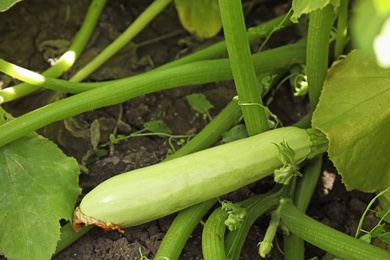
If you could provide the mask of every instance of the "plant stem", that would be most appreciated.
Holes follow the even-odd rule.
[[[171,225],[164,237],[154,258],[154,259],[158,260],[171,259],[179,259],[180,254],[186,242],[196,227],[199,223],[201,219],[210,209],[217,201],[217,199],[213,199],[193,206],[183,210],[179,214],[174,220]],[[193,210],[195,206],[196,210]]]
[[[236,90],[241,103],[258,104],[261,106],[254,105],[246,106],[241,107],[249,136],[261,133],[269,129],[267,117],[262,105],[261,92],[257,82],[254,66],[250,58],[251,55],[248,40],[246,36],[246,28],[242,9],[241,0],[219,0],[220,9],[222,22],[224,30],[231,69],[236,86]]]
[[[337,31],[335,45],[334,54],[334,58],[336,59],[343,53],[345,45],[346,45],[347,41],[348,20],[348,11],[349,0],[341,0],[340,2],[340,6],[338,12],[339,12],[338,16],[337,25]]]
[[[265,213],[277,208],[279,201],[279,199],[283,191],[278,185],[276,188],[267,193],[255,196],[244,201],[238,204],[243,207],[247,209],[247,213],[245,218],[239,229],[233,231],[228,233],[225,240],[225,245],[227,257],[228,259],[232,259],[234,260],[239,259],[239,256],[249,231],[254,222]]]
[[[199,151],[208,148],[221,139],[222,134],[234,126],[239,119],[242,114],[239,106],[236,101],[231,101],[207,126],[184,146],[177,151],[173,154],[169,155],[165,160],[170,160],[181,156]]]
[[[281,216],[283,223],[287,228],[288,230],[309,243],[314,245],[332,254],[344,259],[354,259],[358,260],[363,259],[377,260],[390,259],[390,253],[384,250],[357,239],[354,238],[327,226],[309,217],[294,206],[291,200],[287,199],[282,199],[280,203],[282,204],[281,212]]]
[[[317,183],[321,172],[322,162],[322,156],[318,156],[310,160],[306,163],[303,170],[303,177],[299,178],[295,191],[294,196],[294,203],[298,209],[304,213],[308,206]],[[304,259],[304,241],[298,237],[294,234],[284,235],[284,250],[285,260]]]
[[[104,6],[105,6],[106,0],[93,0],[90,5],[88,11],[86,15],[83,23],[80,29],[74,38],[74,40],[71,45],[68,49],[61,57],[56,64],[45,71],[41,74],[47,77],[57,77],[61,76],[63,72],[67,71],[75,62],[83,50],[92,33],[97,21]],[[11,87],[0,90],[0,103],[8,102],[19,98],[29,94],[37,90],[38,88],[37,86],[33,86],[25,83],[22,83]]]
[[[71,82],[44,76],[0,59],[0,70],[6,74],[30,84],[49,89],[75,94],[83,92],[111,84],[123,84],[132,85],[136,77],[146,77],[155,72],[154,70],[143,74],[122,79],[100,82],[88,83]],[[304,56],[302,42],[292,45],[281,47],[265,52],[267,54],[258,54],[252,55],[253,63],[254,61],[256,71],[270,72],[275,68],[287,67],[294,63],[298,63],[302,62],[301,58]],[[222,67],[223,71],[223,77],[219,80],[231,79],[231,71],[226,69],[228,68],[228,59],[220,59],[225,61]],[[265,65],[262,64],[259,56],[265,55],[265,60],[269,63]],[[206,63],[197,62],[200,67],[203,64],[207,64],[211,61],[202,61]],[[294,53],[292,49],[296,49],[298,53]],[[283,60],[283,55],[288,59],[290,60]],[[274,56],[275,60],[271,60],[271,56]],[[188,72],[191,77],[192,73]],[[210,62],[216,61],[218,60],[214,60]],[[195,82],[194,84],[199,84]]]
[[[206,61],[196,62],[173,68],[157,72],[151,72],[129,78],[127,81],[123,80],[69,97],[50,104],[21,116],[1,126],[0,127],[0,146],[4,145],[30,132],[56,121],[98,108],[120,103],[138,96],[163,90],[185,85],[192,85],[231,79],[232,77],[227,60],[214,60],[212,61]],[[270,71],[284,67],[297,62],[301,62],[304,57],[302,45],[298,44],[282,47],[254,55],[253,60],[258,71]]]
[[[308,89],[310,102],[313,109],[314,110],[319,100],[325,78],[327,73],[328,65],[329,43],[331,29],[333,18],[333,4],[329,4],[322,9],[317,10],[310,13],[307,43],[307,53],[306,57]]]
[[[274,238],[279,225],[280,219],[280,215],[279,211],[280,209],[279,207],[271,213],[271,219],[268,227],[264,237],[263,241],[258,244],[260,244],[259,251],[259,255],[264,258],[268,255],[272,248]]]
[[[121,49],[129,42],[151,22],[172,0],[155,0],[146,10],[142,12],[140,16],[113,42],[107,47],[103,51],[84,67],[73,76],[70,81],[76,82],[80,82],[91,74],[110,58],[117,52]]]
[[[202,238],[202,248],[203,258],[206,260],[226,260],[226,256],[225,252],[224,241],[226,227],[224,223],[228,216],[228,213],[220,207],[219,207],[211,214],[206,223],[203,229]]]
[[[154,71],[170,68],[187,63],[197,61],[210,59],[217,58],[227,53],[226,41],[221,41],[194,53],[168,63],[161,66],[153,70]],[[280,25],[280,27],[287,27],[293,25],[289,17],[280,16],[264,23],[258,26],[263,29],[261,33],[247,33],[246,36],[250,44],[253,44],[273,31],[276,26]]]

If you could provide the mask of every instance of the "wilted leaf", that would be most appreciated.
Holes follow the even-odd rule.
[[[50,259],[56,248],[57,242],[60,237],[60,219],[70,220],[77,197],[80,192],[78,185],[79,166],[73,158],[66,157],[54,143],[32,132],[31,134],[0,148],[0,254],[4,254],[9,259]]]
[[[376,63],[366,58],[358,51],[352,51],[346,59],[333,66],[329,71],[318,106],[314,113],[312,125],[325,133],[329,140],[329,156],[341,175],[342,179],[348,190],[356,189],[366,192],[379,192],[390,186],[390,162],[389,158],[390,140],[390,70],[378,67]],[[389,200],[390,196],[388,192],[386,196]]]
[[[222,26],[219,9],[218,0],[175,0],[175,4],[182,26],[189,32],[193,34],[197,37],[201,39],[210,38],[214,36],[221,30]]]

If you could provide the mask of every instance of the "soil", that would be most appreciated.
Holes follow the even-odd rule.
[[[80,163],[84,160],[90,173],[80,175],[80,183],[84,194],[106,179],[123,172],[157,163],[164,159],[171,147],[167,139],[160,137],[135,137],[114,146],[103,146],[104,155],[84,157],[92,152],[90,128],[92,123],[98,121],[100,125],[100,145],[106,144],[109,140],[109,136],[114,130],[118,134],[126,135],[141,130],[145,122],[158,119],[164,120],[174,134],[193,134],[199,131],[209,122],[190,108],[185,96],[192,93],[203,93],[214,106],[210,111],[212,118],[228,103],[235,94],[233,82],[229,81],[192,87],[185,87],[138,97],[122,104],[99,109],[46,127],[38,131],[57,143],[67,155],[75,157]],[[0,14],[0,57],[4,59],[34,71],[42,71],[49,66],[48,61],[60,56],[69,44],[82,22],[90,1],[84,0],[62,0],[56,1],[30,0],[18,4],[9,11]],[[222,33],[210,40],[199,41],[184,31],[179,22],[173,4],[161,14],[127,46],[87,79],[89,81],[100,81],[127,77],[141,73],[195,51],[222,39]],[[95,228],[62,252],[52,258],[57,260],[70,259],[140,259],[140,252],[151,260],[176,214],[161,219],[135,227],[126,229],[123,234],[113,231],[109,232]],[[356,229],[357,223],[372,195],[359,192],[346,192],[335,170],[329,161],[324,159],[323,173],[308,210],[309,215],[325,224],[344,232],[353,235]],[[108,1],[93,35],[84,52],[73,68],[61,78],[67,79],[124,31],[127,27],[152,1],[138,1]],[[281,87],[275,96],[270,108],[286,125],[292,124],[305,114],[308,108],[307,99],[298,103],[294,101],[288,87]],[[270,19],[284,12],[289,5],[286,1],[245,1],[248,24],[255,25]],[[240,259],[261,259],[257,252],[257,244],[262,238],[269,219],[265,216],[257,221],[250,231]],[[47,103],[53,92],[39,92],[28,98],[6,104],[6,108],[16,116]],[[181,254],[181,259],[202,259],[201,244],[201,225],[198,226]],[[269,183],[262,181],[227,195],[230,200],[239,201],[253,194],[264,192],[270,188]],[[294,33],[284,31],[274,36],[267,47],[273,47],[293,41]],[[324,252],[308,244],[307,257],[327,257]],[[267,259],[283,259],[282,254],[275,248]],[[15,80],[2,75],[3,86],[15,84]],[[325,188],[324,183],[331,183],[333,187]]]

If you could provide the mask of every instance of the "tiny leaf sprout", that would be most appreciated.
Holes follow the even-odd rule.
[[[187,95],[186,98],[190,105],[192,109],[199,113],[195,115],[198,116],[200,112],[200,114],[202,114],[204,120],[206,120],[208,118],[211,122],[212,118],[209,112],[209,110],[214,107],[209,101],[204,94],[198,93],[192,93],[194,94]]]

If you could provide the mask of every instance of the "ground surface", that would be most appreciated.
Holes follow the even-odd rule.
[[[76,157],[80,162],[91,147],[89,129],[92,122],[97,119],[100,124],[101,144],[107,143],[109,134],[113,132],[117,125],[117,134],[127,134],[143,129],[143,123],[155,119],[163,119],[175,134],[190,134],[198,132],[209,122],[196,114],[187,103],[185,96],[192,93],[203,93],[214,106],[210,113],[213,117],[236,95],[232,82],[220,82],[220,83],[176,89],[139,97],[122,104],[101,109],[47,127],[39,131],[59,144],[66,154]],[[16,5],[11,11],[0,14],[0,57],[17,64],[35,71],[41,71],[49,66],[47,60],[61,55],[78,29],[88,7],[89,1],[62,0],[54,1],[30,0]],[[200,42],[182,30],[172,5],[159,16],[130,44],[100,69],[87,79],[91,81],[109,80],[134,75],[190,53],[221,39],[221,35],[209,41]],[[126,229],[124,234],[109,232],[96,228],[52,259],[140,259],[140,251],[149,258],[153,257],[174,216],[170,216],[137,227]],[[167,139],[159,137],[136,137],[115,146],[109,153],[98,160],[88,164],[89,174],[80,176],[80,183],[84,194],[104,180],[116,174],[157,163],[166,157],[169,147]],[[337,175],[336,180],[328,195],[324,194],[323,182],[319,180],[318,186],[308,212],[310,216],[341,231],[353,234],[358,220],[371,196],[356,192],[346,193]],[[99,21],[95,32],[83,55],[72,70],[62,78],[68,78],[119,35],[151,1],[139,1],[109,1]],[[306,111],[307,105],[294,103],[288,90],[280,88],[270,109],[287,125],[297,121]],[[276,16],[286,8],[284,1],[253,1],[254,6],[247,5],[248,23],[257,24]],[[262,218],[252,227],[242,254],[242,259],[261,259],[257,253],[257,243],[262,239],[268,218]],[[50,95],[39,93],[32,98],[25,99],[6,106],[16,115],[45,103]],[[199,226],[187,244],[180,259],[202,259],[200,243],[201,229]],[[264,192],[268,188],[265,182],[254,184],[228,196],[232,200],[240,200],[252,194]],[[284,44],[293,40],[288,32],[278,35],[272,45]],[[323,257],[324,252],[308,245],[309,250],[308,257]],[[275,249],[268,259],[282,259],[281,254]],[[324,170],[334,173],[331,163],[325,161]],[[10,78],[3,77],[4,84],[15,84]]]

